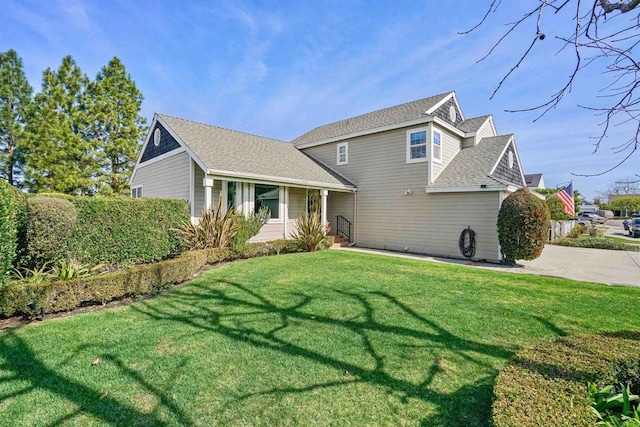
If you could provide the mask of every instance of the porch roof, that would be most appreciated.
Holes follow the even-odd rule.
[[[331,189],[355,190],[355,185],[331,169],[321,166],[292,145],[286,142],[178,118],[157,113],[160,122],[174,133],[191,151],[206,168],[206,173],[237,178],[259,179],[268,181],[289,183],[312,187],[319,187]]]

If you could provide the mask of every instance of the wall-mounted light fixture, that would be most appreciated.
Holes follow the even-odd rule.
[[[410,190],[409,188],[405,190],[404,195],[411,195],[412,193],[411,188]]]

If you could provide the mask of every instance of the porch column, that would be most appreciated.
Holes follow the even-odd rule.
[[[229,206],[228,205],[228,187],[229,181],[222,181],[221,183],[222,203],[221,208],[222,206],[222,214],[226,214],[228,210]]]
[[[211,209],[212,201],[212,189],[214,185],[214,180],[213,178],[206,175],[205,174],[205,178],[203,180],[204,193],[205,201],[205,210],[208,210],[207,211]]]
[[[321,192],[321,223],[324,228],[327,224],[327,202],[328,190],[323,189],[323,190],[319,191]]]

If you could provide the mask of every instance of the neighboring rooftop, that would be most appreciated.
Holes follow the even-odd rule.
[[[368,113],[347,119],[320,126],[306,133],[291,141],[293,145],[298,145],[325,140],[364,131],[418,119],[425,117],[427,111],[452,94],[452,92],[445,93],[387,108]]]
[[[540,187],[540,183],[543,178],[543,173],[539,173],[539,174],[524,174],[526,186],[532,188],[538,188]]]
[[[333,171],[320,166],[289,143],[282,141],[200,123],[165,115],[156,115],[185,143],[210,172],[222,174],[230,172],[248,177],[255,176],[269,177],[275,179],[327,185],[336,188],[354,188],[353,184]]]

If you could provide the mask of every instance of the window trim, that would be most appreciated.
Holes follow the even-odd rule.
[[[348,163],[348,142],[343,142],[345,143],[341,143],[337,144],[336,149],[336,165],[347,165]],[[345,160],[343,161],[340,160],[341,155],[340,150],[343,146],[345,149],[344,156]]]
[[[431,147],[431,158],[433,162],[440,164],[442,164],[443,144],[444,136],[443,132],[439,130],[434,129],[432,130]],[[440,156],[441,157],[437,158],[434,156],[434,147],[436,146],[435,141],[435,135],[436,133],[440,135],[440,139],[439,137],[440,142],[439,146],[440,150]]]
[[[269,224],[280,224],[284,222],[284,187],[280,185],[264,183],[264,184],[260,183],[260,184],[256,183],[252,184],[253,192],[253,198],[254,204],[253,211],[255,212],[255,185],[266,186],[272,186],[278,188],[278,218],[269,218],[266,223]]]
[[[412,159],[411,157],[411,135],[416,133],[425,132],[425,152],[429,151],[428,150],[428,137],[429,133],[427,127],[423,127],[411,129],[406,131],[406,163],[420,163],[429,161],[429,156],[427,155],[424,157]],[[415,145],[412,147],[416,147]],[[419,145],[422,146],[422,144]]]
[[[135,198],[142,198],[143,196],[143,186],[141,185],[137,185],[139,186],[134,186],[130,187],[130,196],[132,199]],[[137,193],[139,189],[139,196]],[[135,196],[134,193],[134,192],[136,192]]]

